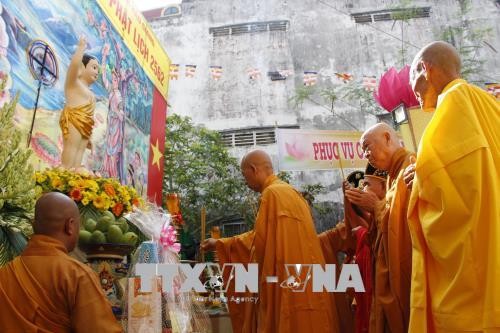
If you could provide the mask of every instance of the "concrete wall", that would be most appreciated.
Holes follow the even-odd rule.
[[[447,26],[457,24],[465,18],[460,16],[459,0],[403,1],[414,6],[432,6],[430,18],[413,19],[403,23],[390,21],[373,23],[369,25],[356,24],[348,13],[395,8],[401,1],[337,0],[227,0],[218,2],[209,0],[184,0],[181,6],[183,14],[175,17],[152,20],[151,25],[168,52],[174,63],[198,65],[195,79],[185,79],[182,65],[179,80],[171,81],[169,97],[170,112],[191,116],[195,122],[216,130],[238,129],[248,127],[298,124],[302,128],[352,130],[352,126],[338,117],[334,117],[326,108],[306,101],[302,108],[294,109],[288,100],[295,95],[296,87],[302,87],[302,71],[307,70],[320,71],[317,90],[343,85],[334,72],[346,72],[352,74],[359,80],[365,75],[380,75],[391,66],[401,68],[403,63],[402,48],[404,52],[404,63],[410,63],[417,50],[430,41],[436,40]],[[500,9],[493,0],[474,0],[472,9],[466,18],[470,24],[491,28],[490,36],[476,42],[480,45],[477,58],[485,61],[483,74],[472,78],[478,81],[500,81],[500,55],[493,50],[500,52]],[[226,25],[287,19],[290,25],[287,31],[264,32],[231,36],[213,37],[208,28]],[[309,183],[322,183],[329,191],[317,199],[324,201],[341,201],[340,185],[341,181],[338,171],[294,172],[293,182],[298,186]],[[375,118],[356,107],[340,100],[335,103],[335,111],[362,131],[375,122]],[[292,69],[296,73],[283,81],[271,81],[266,75],[267,70]],[[210,65],[224,66],[222,80],[212,81],[208,69]],[[251,81],[245,71],[250,67],[258,67],[262,72],[260,80]],[[241,156],[247,149],[233,150],[234,156]],[[326,104],[317,92],[313,97],[316,101]],[[262,147],[275,154],[276,146]]]

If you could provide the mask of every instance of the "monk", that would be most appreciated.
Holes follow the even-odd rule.
[[[408,185],[413,184],[408,214],[413,243],[413,265],[410,328],[410,332],[500,332],[500,131],[500,105],[490,94],[460,78],[460,60],[457,50],[450,44],[443,42],[433,42],[422,49],[415,57],[410,70],[410,79],[412,87],[423,108],[430,109],[435,108],[435,112],[421,139],[415,166],[408,168],[406,175]],[[416,172],[413,179],[412,168]]]
[[[411,267],[411,241],[406,216],[409,198],[409,193],[403,178],[403,171],[410,163],[410,152],[400,146],[398,135],[391,127],[384,123],[380,123],[373,126],[364,132],[360,140],[365,157],[373,167],[388,172],[385,198],[381,201],[373,192],[365,192],[359,189],[346,189],[346,196],[352,203],[374,215],[376,235],[372,250],[375,257],[374,268],[374,296],[371,309],[370,320],[370,333],[380,333],[389,332],[394,333],[407,332],[409,320],[409,306]]]
[[[356,240],[351,231],[353,225],[357,226],[363,219],[356,213],[360,212],[351,203],[345,200],[344,205],[344,220],[336,224],[334,228],[325,231],[318,235],[325,259],[327,264],[334,264],[338,267],[341,267],[343,263],[351,263],[356,249]],[[335,292],[330,295],[333,306],[337,311],[337,316],[339,320],[340,331],[344,333],[355,333],[355,320],[351,305],[353,300],[353,294],[346,292]],[[355,171],[348,175],[346,179],[346,184],[350,184],[357,188],[363,176],[363,171]],[[343,262],[339,262],[339,254],[346,254],[345,258]],[[337,270],[337,282],[339,277],[339,270]]]
[[[216,249],[221,265],[228,262],[239,263],[257,263],[259,267],[259,286],[258,301],[242,303],[243,309],[236,313],[233,312],[234,306],[229,298],[231,316],[234,333],[252,333],[256,332],[269,333],[310,332],[340,332],[333,318],[328,292],[312,292],[312,283],[306,283],[304,292],[294,292],[290,286],[284,285],[289,276],[285,269],[285,264],[325,264],[307,201],[294,188],[274,175],[271,159],[268,154],[260,150],[255,150],[245,155],[241,162],[241,171],[249,188],[261,194],[260,205],[253,230],[244,234],[229,238],[215,239],[211,238],[204,241],[201,245],[202,250]],[[267,276],[277,276],[278,283],[266,283]],[[298,288],[304,287],[303,279]]]
[[[358,220],[362,223],[352,224],[356,241],[355,262],[358,266],[362,277],[365,289],[365,293],[355,293],[356,311],[355,315],[356,333],[365,333],[369,332],[369,326],[371,305],[373,296],[373,271],[372,238],[369,234],[375,230],[374,225],[374,216],[367,212],[362,212],[362,218]],[[384,173],[376,170],[368,163],[362,183],[363,191],[375,194],[379,200],[383,200],[385,196],[385,183],[386,179]]]
[[[87,266],[70,257],[67,253],[75,248],[79,235],[80,221],[78,208],[70,198],[60,193],[49,193],[42,196],[37,202],[35,208],[34,234],[23,253],[0,270],[0,332],[43,332],[47,333],[92,332],[122,332],[121,326],[114,317],[109,303],[102,290],[96,274]]]
[[[65,91],[66,103],[60,117],[60,126],[63,137],[63,149],[61,158],[62,166],[66,168],[77,168],[81,166],[82,159],[86,148],[90,146],[90,140],[94,124],[95,97],[89,86],[95,82],[98,78],[99,70],[99,65],[97,59],[90,55],[84,53],[87,44],[86,39],[82,37],[71,60],[66,76],[65,87]]]
[[[338,255],[342,252],[347,255],[347,263],[354,253],[356,247],[355,238],[350,235],[350,230],[346,227],[346,223],[343,221],[338,223],[334,228],[325,231],[317,235],[327,264],[334,264],[340,268],[342,264],[339,260]],[[330,294],[332,305],[332,309],[337,311],[333,318],[338,318],[340,332],[345,333],[354,333],[354,318],[351,306],[352,297],[346,292],[336,292]],[[338,269],[336,276],[338,282],[338,280],[340,271]]]

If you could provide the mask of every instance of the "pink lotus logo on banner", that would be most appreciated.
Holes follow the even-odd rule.
[[[297,147],[298,145],[298,143],[297,142],[293,142],[293,144],[289,144],[288,142],[285,142],[286,151],[289,156],[292,157],[297,160],[301,160],[305,158],[307,156],[306,152],[302,151],[301,148]]]

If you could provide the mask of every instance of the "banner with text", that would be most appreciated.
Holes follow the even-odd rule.
[[[286,171],[325,170],[331,169],[346,168],[365,168],[367,162],[363,156],[363,151],[359,140],[363,132],[351,131],[337,131],[288,129],[277,129],[277,137],[279,160],[279,171]]]
[[[169,70],[171,61],[140,11],[136,10],[130,0],[97,0],[98,4],[121,36],[124,42],[142,66],[144,70],[155,86],[165,99],[167,100],[169,79]]]

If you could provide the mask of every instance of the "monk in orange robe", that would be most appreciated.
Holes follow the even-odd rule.
[[[410,73],[412,87],[423,109],[435,109],[434,114],[423,134],[418,151],[416,165],[407,168],[406,179],[412,190],[408,214],[413,244],[413,267],[411,299],[410,331],[422,333],[479,332],[489,333],[500,332],[500,130],[500,104],[492,95],[460,78],[461,67],[459,54],[453,46],[444,42],[433,42],[422,49],[414,59]]]
[[[406,216],[409,198],[409,193],[403,178],[403,171],[409,165],[412,154],[400,146],[399,139],[395,131],[388,124],[381,123],[375,125],[364,132],[361,138],[361,142],[364,153],[370,164],[376,168],[388,172],[387,183],[387,191],[384,199],[380,201],[375,194],[357,189],[346,189],[346,195],[350,201],[365,210],[373,212],[377,231],[374,245],[372,250],[375,257],[374,272],[374,296],[372,304],[370,322],[370,333],[382,333],[389,332],[394,333],[407,332],[409,320],[409,305],[412,251],[411,242]]]
[[[351,232],[353,225],[357,226],[359,222],[362,218],[355,211],[356,208],[348,201],[344,199],[344,221],[339,223],[333,228],[318,235],[325,258],[327,264],[334,264],[340,268],[342,263],[339,262],[338,257],[339,253],[345,253],[346,257],[343,263],[351,263],[353,257],[356,249],[356,241]],[[337,315],[339,319],[339,324],[341,332],[350,333],[355,333],[354,314],[351,307],[353,295],[347,292],[336,292],[331,294],[333,308],[337,310]],[[363,176],[363,172],[359,171],[355,171],[347,176],[347,182],[356,188]],[[340,270],[337,270],[337,282]]]
[[[336,278],[338,282],[341,264],[338,259],[339,252],[345,252],[351,259],[356,246],[355,238],[351,236],[349,231],[344,222],[339,222],[335,227],[321,233],[318,236],[325,260],[327,264],[335,264],[337,268]],[[354,317],[351,308],[351,303],[352,297],[346,292],[336,292],[330,294],[332,306],[332,309],[337,311],[336,315],[339,324],[340,332],[345,333],[354,333]]]
[[[37,201],[35,209],[34,235],[30,240],[27,247],[22,254],[0,270],[0,332],[41,332],[50,333],[89,332],[122,332],[122,327],[113,316],[111,305],[105,296],[95,273],[87,266],[70,257],[67,253],[75,248],[79,235],[80,221],[78,208],[70,198],[60,193],[48,193]]]
[[[293,187],[277,178],[274,174],[270,157],[263,151],[257,150],[249,153],[242,159],[241,170],[249,188],[261,194],[260,205],[253,230],[242,235],[223,239],[208,239],[200,245],[203,250],[216,249],[221,264],[228,262],[257,263],[259,267],[259,290],[257,302],[244,302],[242,311],[231,314],[234,333],[252,333],[256,332],[269,333],[310,332],[340,332],[336,323],[333,319],[329,296],[327,292],[312,292],[311,280],[306,284],[304,292],[295,292],[290,288],[281,287],[289,278],[284,264],[326,264],[324,259],[307,202]],[[267,276],[276,276],[279,283],[267,283]],[[302,280],[300,288],[304,285]]]
[[[358,223],[353,229],[356,239],[355,263],[358,265],[365,288],[365,293],[355,293],[356,308],[355,319],[356,333],[365,333],[369,332],[369,326],[371,309],[371,305],[373,297],[373,262],[372,245],[374,237],[370,237],[375,229],[374,226],[375,222],[372,215],[366,212],[362,212],[363,217],[361,221],[366,220],[368,224]],[[379,200],[384,199],[386,193],[385,188],[385,175],[368,164],[363,180],[363,191],[375,193]]]

